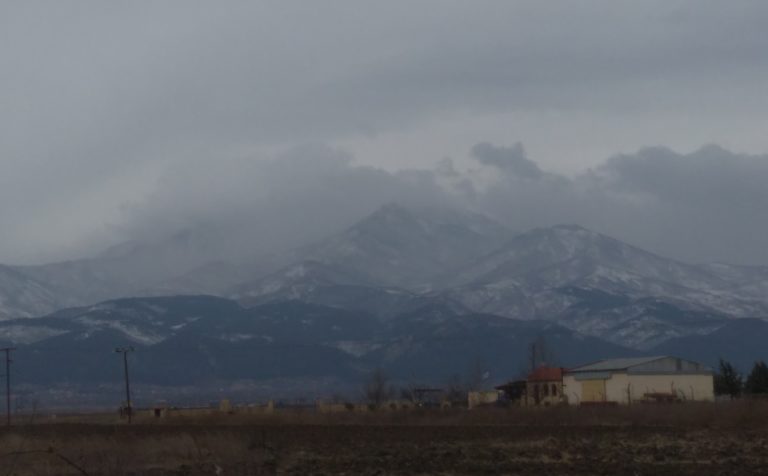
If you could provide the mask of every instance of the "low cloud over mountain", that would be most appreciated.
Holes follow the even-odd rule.
[[[572,177],[542,170],[518,142],[508,147],[479,142],[470,152],[477,165],[463,169],[445,160],[432,170],[405,170],[394,172],[358,164],[345,152],[322,145],[303,146],[266,160],[248,159],[222,161],[213,166],[205,161],[181,164],[170,170],[151,197],[128,207],[114,239],[158,240],[188,230],[208,240],[200,252],[212,259],[235,260],[272,253],[316,241],[350,224],[386,203],[397,202],[412,206],[440,206],[472,209],[490,216],[516,231],[573,222],[667,256],[694,262],[730,262],[740,264],[768,264],[768,252],[760,239],[768,233],[768,187],[768,157],[739,154],[711,145],[685,155],[665,148],[646,148],[635,153],[612,157],[599,166]]]
[[[688,154],[684,154],[660,147],[642,149],[636,153],[614,156],[598,166],[572,178],[553,174],[544,174],[536,181],[513,174],[501,174],[497,181],[476,195],[476,206],[507,224],[514,224],[523,229],[560,223],[576,223],[612,235],[662,254],[691,261],[723,261],[744,264],[768,264],[768,251],[761,243],[768,226],[768,157],[733,153],[717,146],[707,146]]]

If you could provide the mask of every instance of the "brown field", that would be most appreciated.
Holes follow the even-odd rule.
[[[367,414],[318,414],[308,410],[298,411],[282,410],[270,415],[214,415],[157,419],[141,416],[130,426],[107,415],[60,417],[54,422],[41,419],[0,431],[0,475],[175,475],[328,474],[373,475],[403,474],[440,475],[481,474],[537,475],[564,474],[647,475],[768,474],[768,402],[746,401],[730,403],[591,408],[494,409],[475,410],[378,412]]]

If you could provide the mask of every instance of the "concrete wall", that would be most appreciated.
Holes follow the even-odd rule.
[[[681,400],[694,401],[714,401],[713,375],[707,374],[661,374],[657,375],[645,374],[632,374],[613,372],[610,377],[604,381],[604,401],[613,402],[624,404],[641,401],[645,393],[675,393]],[[595,381],[578,381],[574,374],[564,376],[563,382],[564,388],[563,390],[570,404],[579,405],[591,392],[594,396]]]
[[[146,414],[152,417],[190,417],[208,415],[233,414],[269,414],[273,413],[275,409],[274,402],[270,400],[269,402],[263,405],[234,406],[227,400],[222,400],[218,407],[176,407],[160,406],[152,407],[146,410]],[[156,409],[160,412],[155,412]]]
[[[489,405],[497,403],[499,401],[500,391],[472,391],[468,393],[468,408],[471,409],[484,405]]]
[[[383,403],[378,407],[363,403],[356,403],[326,402],[318,400],[316,403],[316,410],[320,413],[328,414],[331,413],[343,413],[356,412],[360,413],[410,410],[417,407],[413,402],[402,400],[391,400]]]

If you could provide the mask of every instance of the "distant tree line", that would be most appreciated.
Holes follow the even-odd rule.
[[[465,375],[455,373],[447,377],[446,381],[440,386],[441,396],[446,400],[452,402],[467,402],[468,392],[490,390],[491,374],[488,363],[479,355],[470,361]],[[399,388],[393,385],[391,378],[383,368],[377,367],[370,372],[363,384],[361,398],[372,408],[379,408],[388,401],[399,396],[400,399],[419,403],[418,388],[425,388],[418,385],[409,385]],[[517,378],[525,379],[528,374],[543,366],[558,366],[558,359],[551,347],[543,335],[539,335],[528,344],[526,358],[521,364]]]
[[[737,398],[744,394],[753,395],[768,395],[768,367],[764,361],[756,361],[751,371],[745,380],[740,372],[729,362],[721,358],[719,362],[719,369],[714,379],[715,391],[716,395],[730,396],[732,399]]]
[[[392,383],[392,379],[383,368],[377,367],[370,372],[363,383],[361,398],[372,408],[379,408],[391,399],[397,398],[415,403],[420,403],[419,391],[429,387],[416,384],[405,385],[399,388]],[[466,402],[469,392],[487,390],[489,386],[490,371],[486,362],[480,357],[476,357],[467,368],[466,375],[456,373],[448,376],[444,383],[434,390],[440,390],[441,398],[453,403]]]

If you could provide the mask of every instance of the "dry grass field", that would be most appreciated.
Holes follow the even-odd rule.
[[[489,409],[471,411],[385,412],[366,414],[318,414],[308,411],[279,411],[272,415],[215,415],[158,419],[139,418],[130,426],[109,416],[72,417],[24,424],[0,431],[0,475],[187,475],[332,474],[365,475],[411,474],[429,475],[494,474],[525,475],[571,474],[641,475],[768,474],[768,402],[747,402],[595,408]]]

